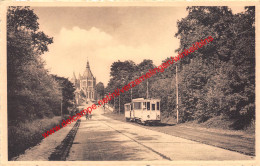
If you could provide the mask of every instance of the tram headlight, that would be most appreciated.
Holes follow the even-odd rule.
[[[158,120],[160,117],[160,115],[157,115]]]
[[[149,114],[148,116],[147,114],[147,118],[150,118]]]

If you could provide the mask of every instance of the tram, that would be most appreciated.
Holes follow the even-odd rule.
[[[133,99],[131,103],[127,103],[124,105],[125,111],[125,115],[126,121],[133,121],[144,124],[153,123],[158,123],[161,121],[160,110],[160,99],[152,99],[136,98],[138,99]]]

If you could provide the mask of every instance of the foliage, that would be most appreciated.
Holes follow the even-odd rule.
[[[180,52],[202,39],[212,36],[214,40],[210,43],[183,59],[176,64],[169,67],[162,73],[156,75],[148,79],[149,83],[149,97],[161,99],[161,111],[168,116],[176,117],[176,65],[178,66],[179,104],[179,113],[181,122],[196,120],[199,122],[204,122],[213,117],[222,116],[235,122],[231,127],[235,129],[242,129],[251,123],[255,118],[255,7],[246,7],[244,13],[232,14],[231,8],[225,7],[196,7],[186,7],[189,13],[187,17],[183,18],[177,22],[178,31],[174,36],[180,39],[180,47],[175,52]],[[114,62],[111,67],[111,78],[106,89],[106,93],[113,92],[114,90],[123,86],[139,77],[150,69],[155,67],[151,60],[145,60],[137,65],[130,61],[120,62]],[[132,98],[146,97],[146,91],[147,85],[145,81],[132,89]],[[131,101],[130,89],[127,93],[120,95],[120,105],[122,111],[124,104]],[[115,100],[116,109],[118,107],[118,99]],[[167,61],[170,58],[166,58],[163,62]]]
[[[102,82],[99,82],[96,86],[97,98],[99,99],[103,99],[104,97],[105,92],[104,85]]]
[[[49,49],[47,46],[53,42],[51,38],[44,34],[43,32],[39,31],[38,17],[34,13],[29,7],[9,7],[7,14],[7,69],[8,77],[7,75],[8,95],[8,120],[15,122],[24,121],[28,119],[39,118],[43,118],[44,116],[51,117],[59,111],[60,95],[57,82],[52,77],[44,67],[44,62],[40,56]]]
[[[41,55],[48,50],[48,45],[52,43],[54,40],[39,30],[38,16],[28,7],[9,7],[7,14],[7,69],[8,113],[8,156],[9,160],[13,157],[23,152],[28,148],[37,144],[43,138],[41,134],[53,127],[62,122],[60,117],[49,118],[55,115],[60,115],[60,107],[61,99],[63,99],[63,106],[67,111],[67,108],[72,106],[74,88],[72,84],[65,78],[50,75],[48,71],[44,68],[45,62],[42,60]],[[58,88],[62,87],[62,91]]]
[[[180,89],[180,95],[182,99],[182,103],[181,107],[184,114],[183,119],[188,120],[198,119],[200,121],[205,121],[210,118],[222,114],[231,119],[239,119],[245,114],[249,116],[240,128],[242,128],[246,125],[251,123],[251,119],[254,119],[255,113],[255,55],[255,48],[254,7],[247,7],[246,12],[233,15],[231,10],[227,7],[188,7],[189,15],[185,18],[178,22],[178,31],[175,35],[181,39],[181,46],[179,50],[181,50],[186,46],[188,46],[200,39],[203,39],[211,35],[214,39],[213,43],[196,52],[183,63],[181,63],[182,69],[179,74],[183,77]]]
[[[75,93],[74,95],[75,89],[73,83],[68,80],[68,78],[61,77],[54,75],[53,74],[53,78],[59,83],[60,90],[61,88],[62,96],[62,108],[63,114],[68,114],[71,112],[69,111],[73,109],[72,107],[76,104],[74,104],[75,98]]]
[[[133,72],[134,72],[136,67],[133,61],[127,61],[123,62],[119,61],[118,62],[114,62],[111,66],[111,73],[110,71],[111,78],[105,90],[105,94],[113,93],[118,88],[120,88],[127,84],[133,77]],[[120,110],[123,110],[123,103],[131,102],[130,101],[131,99],[130,94],[131,96],[130,91],[129,91],[120,95]],[[118,109],[119,109],[119,98],[114,98],[116,99],[113,99],[109,102],[115,104],[115,108]]]
[[[149,69],[153,69],[155,66],[151,60],[146,60],[137,65],[133,62],[132,61],[128,61],[120,62],[122,61],[114,62],[111,66],[111,73],[110,71],[111,78],[105,90],[106,93],[112,93],[118,88],[122,88],[126,85],[135,80],[146,73]],[[144,98],[146,97],[147,81],[144,81],[138,85],[123,93],[120,93],[120,109],[121,113],[124,109],[123,108],[125,103],[127,103],[131,102],[131,97],[134,98]],[[115,108],[119,110],[119,98],[114,99],[116,100],[112,100],[109,102],[113,105],[115,101]],[[148,82],[154,81],[154,78],[150,78]]]
[[[11,123],[8,124],[8,160],[10,160],[14,157],[22,153],[27,149],[38,144],[43,138],[42,134],[56,126],[61,124],[62,120],[61,117],[57,117],[49,118],[38,119],[31,121],[33,122],[23,122],[15,125]]]

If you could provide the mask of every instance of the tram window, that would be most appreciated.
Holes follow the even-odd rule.
[[[133,102],[131,105],[131,110],[133,110]]]
[[[150,102],[147,102],[147,110],[150,110]]]
[[[141,102],[135,102],[134,105],[134,109],[141,109]]]
[[[160,105],[158,101],[157,104],[157,110],[160,110]]]
[[[126,111],[130,111],[130,105],[126,105]]]
[[[146,102],[143,102],[143,110],[147,109],[146,108]]]
[[[155,110],[155,104],[152,104],[152,110]]]

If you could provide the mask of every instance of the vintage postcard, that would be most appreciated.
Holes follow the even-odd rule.
[[[133,2],[91,1],[74,3],[70,2],[1,2],[1,59],[0,63],[1,81],[0,99],[1,119],[1,165],[136,165],[248,165],[252,166],[259,165],[257,154],[257,102],[257,55],[257,34],[259,10],[257,1],[221,2],[216,1],[212,2],[205,1],[191,2],[178,1],[174,2]]]

